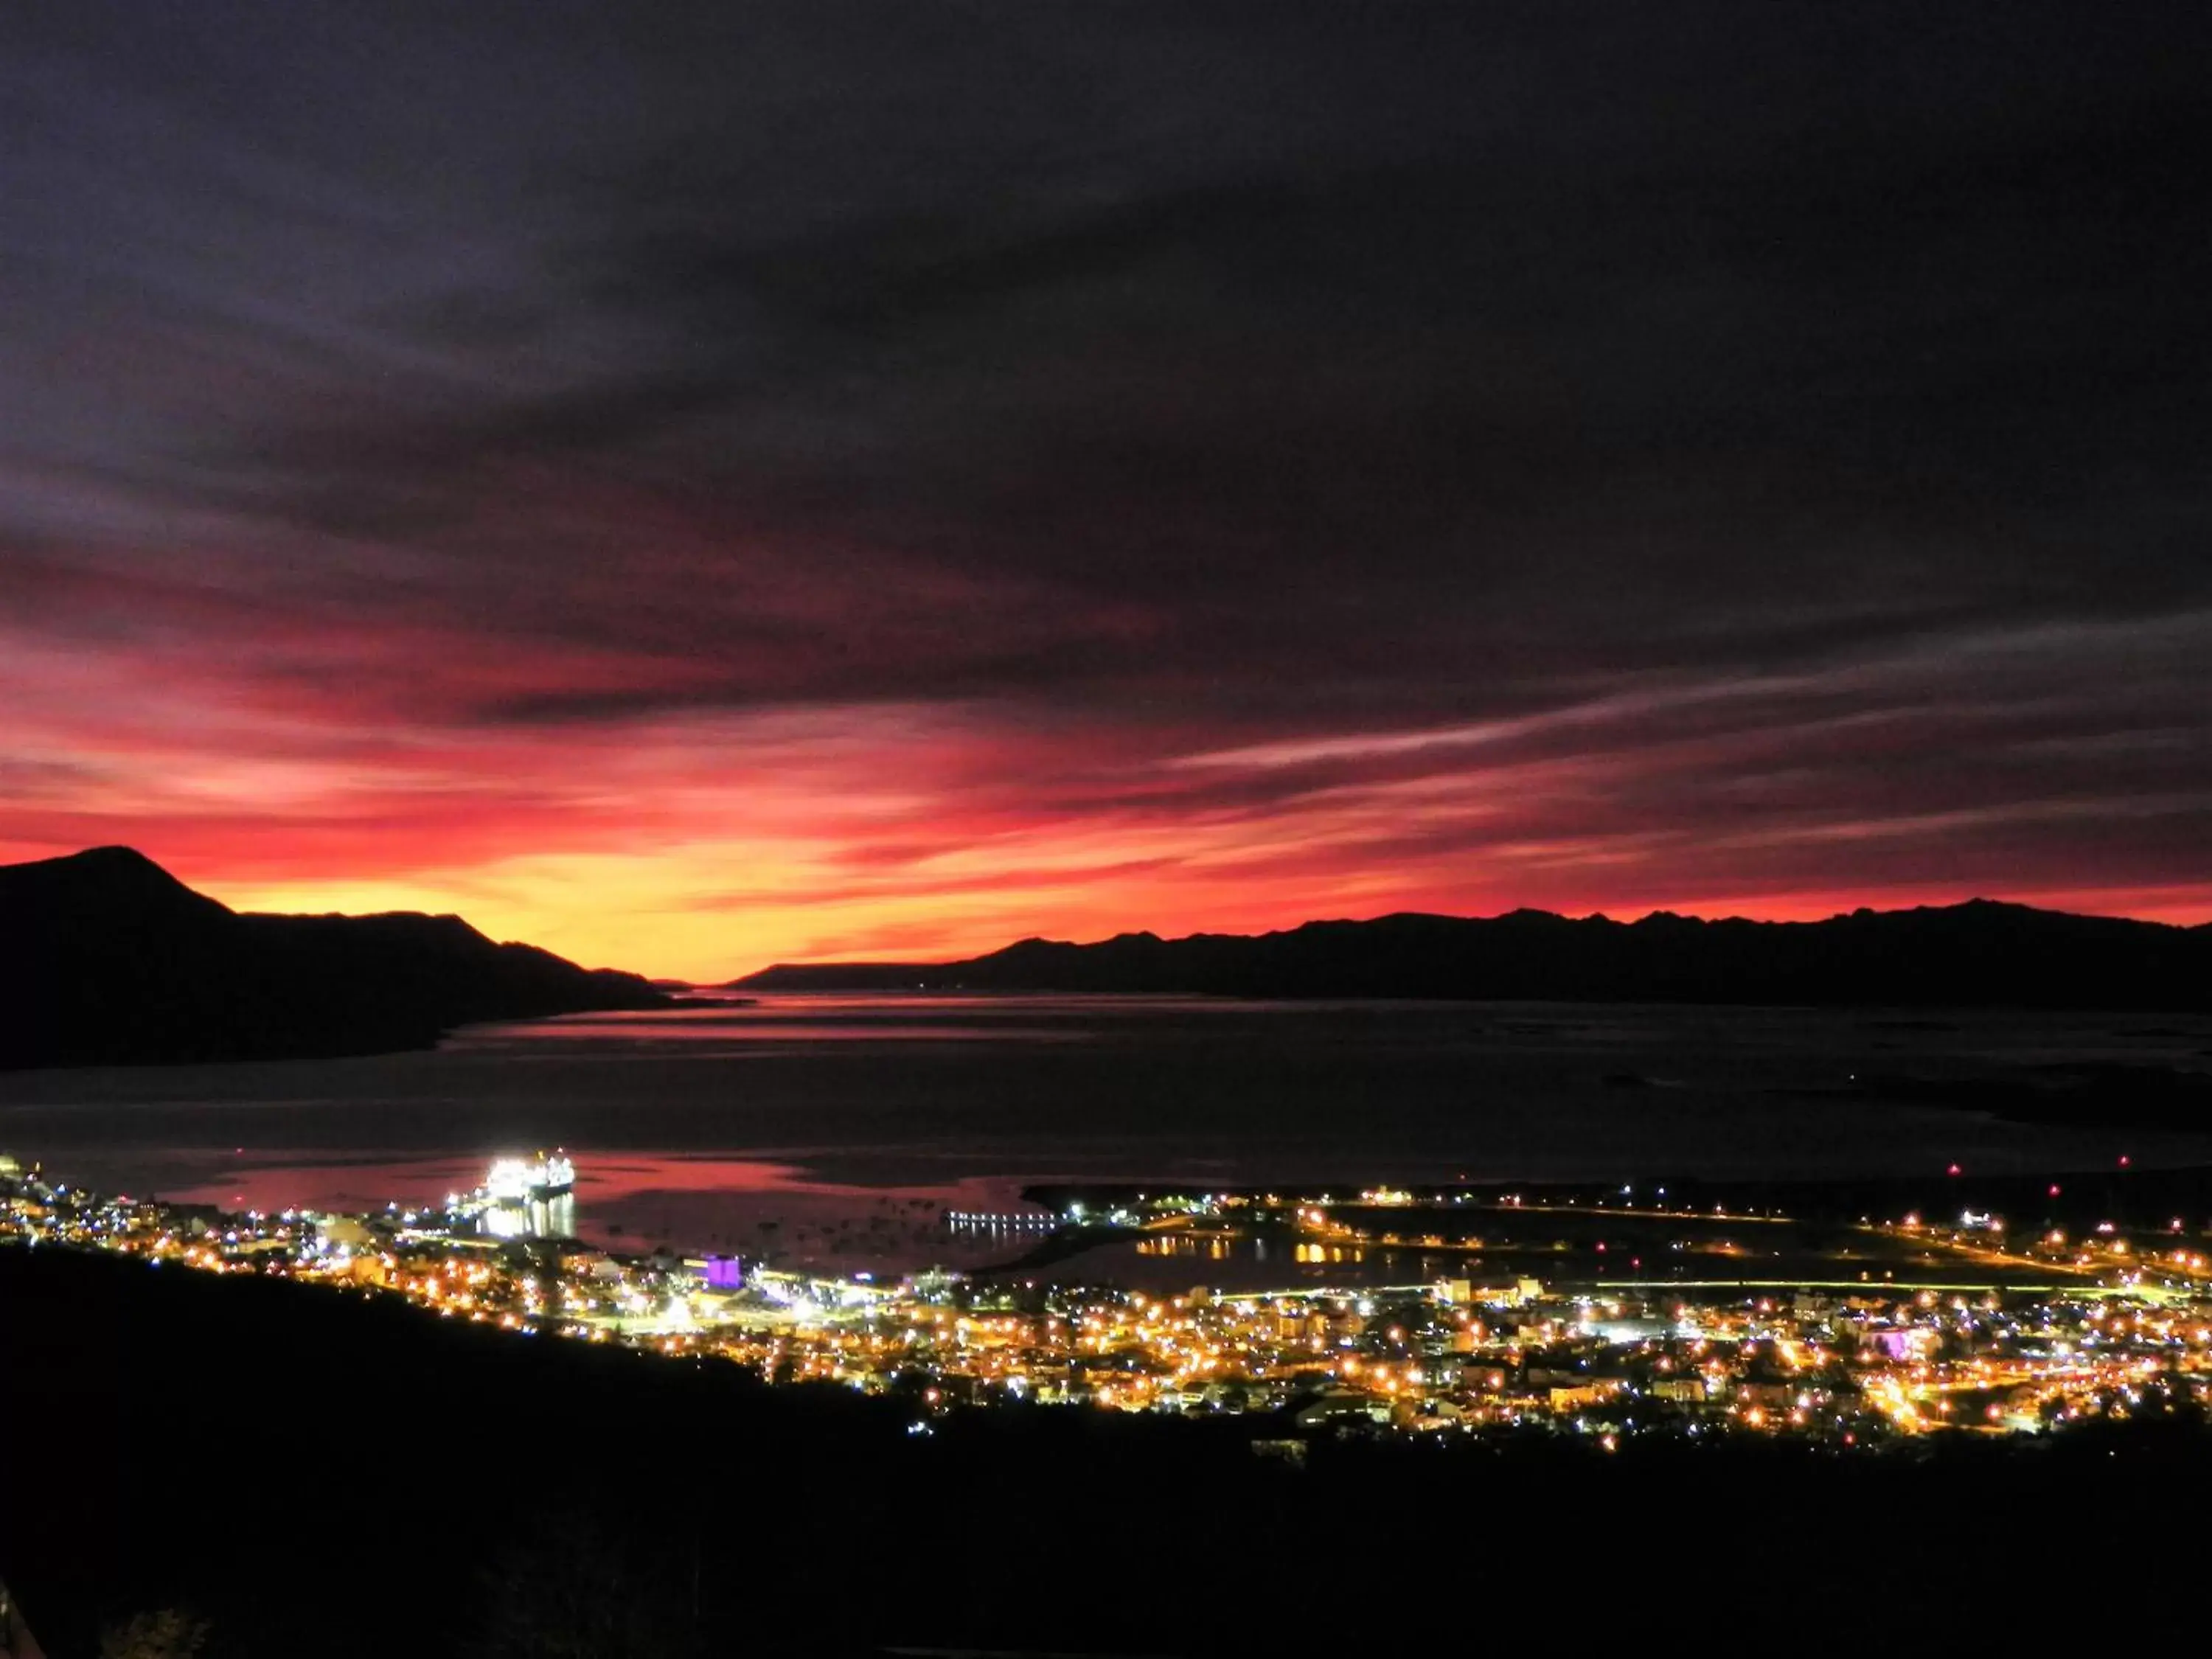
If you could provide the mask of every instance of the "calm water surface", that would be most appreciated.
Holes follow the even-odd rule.
[[[586,1231],[616,1243],[771,1251],[793,1262],[899,1270],[930,1258],[969,1266],[1004,1249],[945,1234],[939,1210],[1012,1208],[1025,1181],[1090,1178],[1210,1182],[1905,1174],[1957,1162],[1978,1169],[2099,1168],[2124,1151],[2137,1164],[2212,1162],[2212,1134],[2057,1129],[1840,1092],[1855,1076],[1986,1077],[2083,1061],[2212,1070],[2212,1020],[2183,1018],[1493,1004],[1288,1004],[1124,997],[912,995],[765,997],[751,1006],[717,1005],[471,1029],[434,1052],[335,1061],[0,1073],[0,1146],[100,1187],[260,1206],[402,1207],[474,1184],[491,1155],[560,1144],[578,1159]]]

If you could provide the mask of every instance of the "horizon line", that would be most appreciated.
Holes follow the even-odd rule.
[[[584,963],[579,965],[631,972],[658,983],[714,989],[772,969],[884,967],[942,968],[988,957],[1019,945],[1036,943],[1088,949],[1125,939],[1150,938],[1170,944],[1200,939],[1261,939],[1291,934],[1315,926],[1360,926],[1409,918],[1471,922],[1494,921],[1517,915],[1539,915],[1577,924],[1601,921],[1629,927],[1664,917],[1711,927],[1732,923],[1765,927],[1813,927],[1862,915],[1901,915],[1986,905],[2186,932],[2212,926],[2212,916],[2185,921],[2120,911],[2091,910],[1999,896],[1983,890],[1965,897],[1882,906],[1866,902],[1836,908],[1820,915],[1762,915],[1735,908],[1719,913],[1663,903],[1631,915],[1596,907],[1585,910],[1522,904],[1478,912],[1401,907],[1364,915],[1308,915],[1294,922],[1263,927],[1200,927],[1169,934],[1149,927],[1123,928],[1092,938],[1057,937],[1043,933],[1025,933],[980,950],[945,950],[934,954],[836,954],[784,956],[757,965],[700,976],[616,967],[613,962]],[[502,938],[471,921],[462,909],[393,908],[317,910],[233,907],[236,915],[378,916],[411,915],[457,919],[498,943],[556,950],[526,937]],[[105,842],[0,866],[0,871],[68,862],[96,854],[123,854],[137,859],[186,890],[213,899],[215,896],[186,882],[155,856],[128,842]]]
[[[2037,915],[2162,928],[2184,933],[2212,927],[2212,920],[2186,924],[2152,917],[2065,909],[1979,894],[1960,900],[1882,908],[1863,904],[1818,917],[1765,917],[1738,914],[1705,915],[1662,906],[1627,919],[1597,909],[1580,914],[1524,905],[1486,915],[1399,909],[1367,916],[1321,916],[1280,927],[1244,932],[1201,929],[1168,936],[1147,928],[1125,930],[1097,939],[1073,939],[1030,934],[975,954],[938,958],[881,957],[784,959],[716,981],[684,980],[678,976],[658,976],[664,981],[710,989],[735,985],[753,975],[781,969],[947,968],[986,959],[1026,944],[1088,950],[1127,939],[1149,939],[1167,945],[1205,939],[1258,939],[1285,936],[1314,927],[1370,926],[1399,919],[1479,923],[1531,915],[1580,926],[1597,921],[1627,928],[1662,919],[1711,927],[1732,924],[1778,927],[1813,927],[1862,916],[1887,916],[1961,910],[1976,907],[2028,911]]]

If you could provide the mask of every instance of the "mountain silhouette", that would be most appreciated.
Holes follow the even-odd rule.
[[[2202,1011],[2212,1007],[2212,925],[2188,928],[2124,919],[2084,916],[1979,899],[1956,905],[1885,912],[1865,909],[1815,922],[1709,921],[1660,911],[1632,923],[1523,909],[1486,920],[1405,913],[1366,921],[1328,921],[1258,936],[1200,934],[1172,940],[1139,932],[1085,945],[1030,938],[982,957],[955,963],[780,964],[732,981],[732,988],[764,990],[938,989],[1184,994],[1297,998],[1335,997],[1861,1006],[2127,1008]]]
[[[428,1048],[458,1024],[599,1009],[658,1007],[666,1000],[636,975],[586,969],[531,945],[495,943],[455,916],[395,914],[357,917],[240,914],[187,887],[150,860],[127,848],[102,848],[56,859],[0,867],[0,1067],[322,1057]]]

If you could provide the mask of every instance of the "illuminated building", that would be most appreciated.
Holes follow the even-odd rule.
[[[575,1235],[574,1176],[573,1163],[559,1151],[530,1160],[511,1158],[497,1159],[491,1165],[479,1194],[483,1205],[478,1214],[478,1227],[483,1234],[498,1238],[570,1238]]]
[[[705,1259],[702,1277],[708,1288],[721,1291],[734,1291],[744,1287],[744,1274],[741,1261],[734,1256],[710,1255]]]

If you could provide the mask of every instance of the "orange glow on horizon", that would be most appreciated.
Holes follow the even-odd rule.
[[[739,910],[693,908],[686,898],[726,884],[731,866],[716,848],[693,848],[669,855],[545,857],[503,861],[468,871],[380,881],[194,882],[236,909],[360,914],[398,909],[457,913],[493,939],[530,942],[590,966],[616,967],[701,983],[717,983],[776,963],[870,959],[933,961],[980,955],[1030,935],[1088,941],[1146,928],[1169,937],[1200,932],[1259,933],[1322,919],[1363,918],[1407,910],[1489,915],[1516,907],[1516,900],[1414,890],[1363,896],[1358,879],[1328,884],[1334,900],[1165,879],[1106,878],[1092,887],[1078,881],[1011,888],[980,896],[915,890],[811,902],[798,884],[783,902],[763,898]],[[1871,902],[1881,908],[1956,902],[1982,894],[1946,890],[1864,895],[1783,894],[1624,905],[1557,900],[1539,908],[1631,921],[1653,909],[1774,921],[1817,921]],[[2201,893],[2128,895],[2094,891],[1999,896],[2050,907],[2193,924],[2212,917],[2212,896]]]
[[[1632,919],[1653,910],[1786,920],[1984,896],[2189,923],[2212,920],[2212,883],[2195,879],[2189,801],[2003,800],[1869,800],[1860,770],[1841,771],[1802,798],[1805,727],[1747,706],[1738,726],[1650,738],[1652,700],[1593,702],[1545,719],[1252,744],[1220,724],[1041,714],[987,704],[822,706],[574,723],[412,726],[147,684],[39,707],[16,741],[21,786],[0,820],[0,861],[129,843],[233,908],[276,911],[452,911],[496,939],[529,941],[584,963],[714,982],[780,961],[959,958],[1033,935],[1090,940],[1127,931],[1249,933],[1407,910],[1483,915],[1522,907]],[[1775,778],[1774,796],[1746,811],[1732,792]],[[2098,881],[2082,880],[2084,837],[2099,842]],[[1721,696],[1674,701],[1705,720]]]

